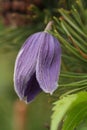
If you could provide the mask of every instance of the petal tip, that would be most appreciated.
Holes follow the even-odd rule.
[[[51,96],[58,87],[57,81],[54,86],[52,88],[48,87],[46,88],[42,87],[43,91],[46,93],[50,93]]]

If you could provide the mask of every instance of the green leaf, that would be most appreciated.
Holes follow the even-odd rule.
[[[51,125],[51,130],[57,130],[57,128],[60,124],[60,123],[64,116],[67,111],[71,105],[72,103],[76,98],[77,97],[75,93],[74,95],[69,95],[71,96],[64,97],[53,104],[55,104],[55,106],[53,108],[54,114],[53,112]]]
[[[87,92],[82,92],[77,94],[77,99],[72,103],[71,107],[67,113],[67,115],[64,122],[63,127],[63,129],[61,130],[73,130],[80,124],[78,123],[82,123],[80,122],[87,117]]]
[[[53,108],[53,112],[54,110],[52,117],[51,126],[51,130],[57,130],[57,128],[59,128],[61,121],[63,121],[62,128],[62,130],[74,130],[82,121],[83,120],[86,118],[87,118],[87,92],[80,92],[80,93],[69,95],[65,97],[64,97],[56,102],[54,107]]]
[[[82,30],[78,27],[78,23],[77,25],[71,16],[70,18],[70,16],[67,12],[67,11],[63,9],[59,9],[60,14],[64,17],[64,18],[70,25],[71,26],[80,34],[84,37],[87,37],[85,33],[84,34],[83,30]]]

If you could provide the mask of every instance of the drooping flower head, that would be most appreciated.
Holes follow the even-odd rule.
[[[14,84],[15,90],[18,95],[21,98],[19,99],[23,99],[27,102],[29,102],[33,100],[36,96],[36,95],[42,91],[46,92],[44,93],[49,93],[51,94],[56,90],[58,85],[57,83],[59,78],[61,61],[61,49],[60,44],[56,38],[50,34],[46,32],[39,32],[32,35],[27,39],[22,47],[19,52],[16,60],[14,74]]]

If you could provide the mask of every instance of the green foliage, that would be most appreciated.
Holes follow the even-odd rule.
[[[72,7],[68,6],[72,9],[67,10],[62,8],[57,10],[60,13],[60,17],[53,17],[54,21],[53,31],[51,33],[55,36],[56,36],[59,41],[60,41],[62,48],[62,70],[60,75],[60,79],[59,83],[60,83],[58,91],[55,93],[55,97],[59,100],[54,103],[53,112],[51,124],[51,130],[86,130],[87,128],[87,91],[86,93],[87,87],[87,76],[87,66],[87,40],[87,9],[85,5],[84,7],[83,1],[85,4],[85,1],[81,0],[76,1]]]
[[[60,99],[59,101],[55,102],[55,106],[53,108],[54,114],[53,112],[51,126],[51,130],[57,130],[58,127],[59,129],[61,124],[61,130],[74,130],[79,124],[83,120],[86,118],[87,118],[87,92],[80,92],[80,93],[69,95]]]
[[[60,83],[57,95],[61,96],[59,95],[63,94],[65,95],[76,92],[83,90],[87,90],[87,79],[85,76],[83,79],[83,75],[86,76],[87,68],[86,66],[87,62],[87,26],[87,22],[86,15],[87,9],[85,8],[84,7],[81,0],[79,0],[74,3],[75,6],[72,5],[71,10],[66,10],[62,8],[57,10],[60,14],[60,17],[53,17],[54,21],[53,31],[50,32],[60,41],[62,48],[62,71],[60,76],[60,80],[59,83]],[[82,12],[83,9],[83,14]]]
[[[51,130],[57,130],[57,128],[60,124],[61,120],[62,121],[65,114],[71,105],[74,100],[76,99],[76,95],[72,95],[65,97],[59,100],[54,103],[55,106],[53,108],[54,113],[53,113],[52,117]]]

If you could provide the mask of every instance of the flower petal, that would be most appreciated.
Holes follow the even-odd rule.
[[[31,36],[26,40],[25,44],[24,44],[19,52],[19,53],[16,60],[14,74],[14,82],[15,90],[19,97],[22,99],[24,98],[24,94],[25,90],[27,87],[27,81],[28,83],[31,77],[35,72],[38,53],[39,49],[40,43],[41,40],[39,40],[39,36],[41,39],[40,34],[41,36],[41,32],[38,33],[36,33]]]
[[[36,79],[36,77],[35,72],[31,77],[28,83],[27,84],[27,88],[25,89],[24,96],[27,98],[25,98],[27,102],[29,102],[33,100],[37,94],[41,92],[42,91]]]
[[[37,61],[36,70],[36,77],[39,83],[41,88],[44,92],[52,94],[55,90],[57,87],[57,81],[59,77],[60,72],[61,56],[61,48],[59,43],[58,40],[51,35],[47,33],[43,32],[45,33],[44,37],[44,41],[40,49]]]

